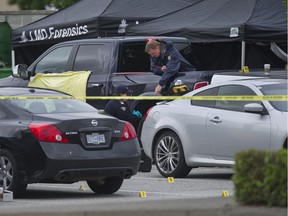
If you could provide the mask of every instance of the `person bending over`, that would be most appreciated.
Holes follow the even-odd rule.
[[[150,55],[150,66],[153,73],[157,75],[162,76],[158,84],[155,89],[155,94],[160,94],[164,87],[168,89],[171,83],[176,76],[178,72],[189,71],[197,70],[196,68],[187,61],[173,45],[171,41],[166,40],[151,40],[146,43],[145,51]]]

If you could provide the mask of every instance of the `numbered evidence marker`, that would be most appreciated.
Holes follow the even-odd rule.
[[[229,192],[227,191],[222,191],[222,197],[229,197]]]
[[[86,190],[86,187],[82,184],[81,183],[79,190]]]
[[[167,180],[168,183],[174,183],[174,177],[168,177]]]
[[[147,196],[146,192],[144,191],[140,191],[139,193],[139,197],[142,198],[146,198]]]
[[[247,66],[242,66],[242,73],[246,74],[249,73],[249,67]]]

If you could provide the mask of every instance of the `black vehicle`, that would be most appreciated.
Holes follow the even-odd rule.
[[[122,84],[127,85],[133,92],[133,97],[148,92],[154,92],[156,86],[161,78],[161,76],[156,75],[150,71],[150,57],[145,51],[145,47],[147,40],[155,37],[133,36],[128,37],[110,37],[89,39],[85,39],[70,41],[59,43],[51,47],[35,60],[30,66],[26,66],[27,71],[18,72],[14,69],[13,77],[9,77],[0,79],[0,86],[4,86],[8,87],[17,86],[27,87],[29,83],[29,78],[38,74],[59,74],[69,71],[77,72],[82,71],[92,71],[86,83],[86,96],[90,97],[97,96],[112,96],[115,86]],[[205,71],[188,71],[179,73],[180,78],[191,90],[202,84],[207,85],[215,72]],[[185,58],[191,62],[191,64],[196,65],[194,55],[191,49],[189,40],[181,37],[160,37],[159,35],[158,39],[166,39],[172,41],[174,45]],[[88,99],[85,101],[98,109],[104,109],[107,100],[100,100]],[[22,76],[29,73],[29,76]]]
[[[23,195],[28,184],[33,183],[72,183],[85,180],[93,192],[100,194],[111,194],[117,191],[121,187],[123,180],[129,178],[137,173],[140,163],[140,146],[133,126],[129,123],[104,114],[87,103],[73,98],[68,95],[55,91],[31,88],[4,87],[0,89],[0,142],[0,186],[14,192],[15,197]]]

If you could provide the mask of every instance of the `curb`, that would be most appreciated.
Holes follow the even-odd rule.
[[[171,216],[173,215],[178,216],[234,216],[275,216],[273,215],[282,216],[287,216],[287,208],[258,206],[243,206],[236,203],[233,198],[229,197],[230,198],[209,198],[201,199],[153,200],[149,200],[118,203],[108,203],[93,205],[95,204],[87,204],[81,205],[80,200],[79,205],[69,206],[68,205],[62,206],[58,206],[51,208],[51,206],[43,206],[45,207],[38,206],[32,209],[30,208],[21,208],[1,209],[0,205],[0,216],[7,216],[50,216],[54,215],[61,216],[114,216],[148,216],[162,216],[160,215]]]

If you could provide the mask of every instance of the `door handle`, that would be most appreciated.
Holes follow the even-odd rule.
[[[216,116],[212,119],[209,120],[212,122],[216,123],[220,123],[223,121],[221,120],[220,119],[218,116]]]
[[[102,83],[96,83],[92,84],[92,87],[103,87],[105,85]]]

